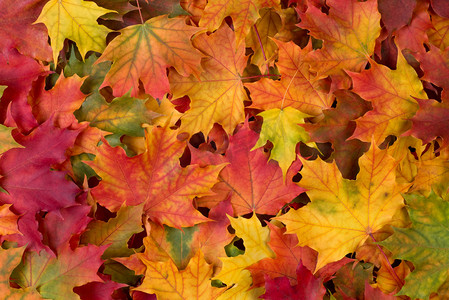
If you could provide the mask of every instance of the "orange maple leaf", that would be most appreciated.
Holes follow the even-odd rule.
[[[113,61],[112,66],[100,88],[107,86],[112,86],[114,96],[119,97],[131,90],[131,96],[136,97],[139,93],[139,80],[141,80],[146,92],[156,98],[161,99],[169,90],[169,86],[166,69],[172,66],[184,77],[194,73],[197,77],[201,71],[200,62],[201,55],[191,44],[191,36],[202,29],[185,25],[185,19],[181,17],[169,19],[165,14],[151,19],[143,24],[126,27],[122,30],[120,35],[107,46],[102,55],[96,62],[96,64],[109,60]]]
[[[118,211],[122,204],[135,205],[145,202],[144,207],[144,213],[157,223],[179,228],[191,226],[208,220],[199,211],[195,210],[192,204],[192,199],[196,196],[210,195],[210,188],[216,183],[218,174],[224,166],[210,166],[202,168],[196,165],[191,165],[184,168],[180,167],[179,159],[187,144],[176,139],[178,132],[167,128],[160,128],[154,127],[146,135],[146,150],[143,154],[128,158],[122,148],[109,146],[106,141],[98,148],[98,152],[94,161],[85,163],[91,166],[102,179],[99,185],[91,190],[94,199],[111,211]]]

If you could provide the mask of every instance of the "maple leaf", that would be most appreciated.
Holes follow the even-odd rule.
[[[90,282],[82,286],[73,288],[74,292],[80,295],[80,299],[99,300],[113,300],[115,295],[112,295],[113,292],[118,289],[126,286],[126,284],[118,283],[110,279],[110,276],[104,275],[100,273],[98,276],[104,280],[104,282]]]
[[[279,277],[271,280],[266,274],[266,286],[265,284],[266,292],[259,298],[276,300],[277,299],[323,299],[326,290],[322,284],[322,279],[315,278],[311,272],[299,262],[296,272],[298,284],[294,286],[291,286],[288,277]]]
[[[302,260],[302,264],[306,264],[306,268],[313,269],[316,263],[309,258],[315,255],[314,251],[309,248],[301,247],[296,247],[298,241],[295,235],[284,234],[285,232],[285,227],[281,228],[271,223],[267,223],[270,230],[270,238],[268,245],[276,255],[274,258],[266,258],[261,260],[247,268],[251,273],[254,286],[261,286],[265,282],[267,282],[267,278],[273,279],[279,277],[287,278],[293,286],[298,283],[297,278],[297,267]]]
[[[259,139],[253,149],[254,149],[264,146],[269,139],[273,144],[273,148],[271,149],[270,158],[278,161],[280,167],[281,167],[284,179],[290,166],[297,156],[296,151],[296,144],[299,142],[308,143],[310,138],[308,133],[298,124],[304,124],[304,118],[310,116],[290,107],[286,107],[282,109],[273,109],[267,110],[259,114],[264,119]]]
[[[75,236],[77,241],[80,234],[85,231],[88,224],[92,219],[86,215],[91,211],[91,207],[86,205],[75,205],[67,208],[63,208],[57,211],[53,211],[46,214],[44,219],[40,223],[41,230],[43,236],[42,241],[56,254],[60,253],[70,242]]]
[[[37,300],[42,299],[39,295],[33,291],[28,290],[24,290],[14,289],[10,287],[9,279],[12,272],[19,264],[21,260],[25,247],[19,248],[13,248],[6,250],[0,248],[0,259],[2,267],[0,273],[0,293],[4,299],[18,299]]]
[[[13,138],[11,134],[13,128],[9,128],[5,126],[0,124],[0,154],[1,154],[13,148],[17,148],[21,147]]]
[[[34,85],[36,85],[30,93],[28,97],[28,102],[32,109],[33,114],[38,122],[42,123],[49,119],[53,114],[53,118],[55,126],[62,128],[70,127],[70,125],[78,123],[73,113],[73,112],[79,108],[85,99],[86,95],[81,92],[80,89],[84,81],[75,74],[74,76],[66,78],[62,73],[56,82],[54,87],[50,91],[45,90],[45,81],[43,77]],[[70,94],[70,98],[66,96]]]
[[[374,135],[375,143],[380,144],[389,135],[399,135],[405,132],[410,124],[409,118],[413,116],[418,108],[416,101],[412,97],[425,99],[427,97],[423,89],[422,84],[413,68],[408,64],[402,54],[399,54],[397,64],[397,70],[391,70],[384,66],[371,61],[371,68],[360,73],[347,72],[352,78],[354,87],[353,91],[361,96],[363,99],[371,102],[373,110],[368,112],[363,116],[356,120],[357,125],[352,137],[367,142],[369,142]]]
[[[443,18],[437,15],[432,13],[431,16],[431,21],[432,27],[428,28],[427,34],[430,42],[437,47],[442,51],[446,49],[449,44],[449,36],[447,35],[447,31],[449,28],[449,21],[447,18]]]
[[[109,132],[116,133],[121,135],[126,134],[132,136],[143,136],[144,134],[143,124],[152,124],[152,119],[159,116],[159,114],[149,111],[146,107],[146,100],[130,97],[128,93],[121,97],[113,99],[110,103],[107,103],[101,95],[98,95],[91,97],[83,103],[83,107],[82,120],[88,121],[90,125]]]
[[[269,237],[269,229],[266,227],[262,227],[255,213],[252,216],[249,220],[242,217],[234,218],[229,217],[231,224],[235,231],[236,236],[240,237],[243,239],[245,247],[245,254],[234,257],[226,257],[220,258],[223,264],[221,271],[213,279],[218,279],[227,284],[237,283],[242,274],[241,273],[245,268],[264,258],[270,257],[274,257],[274,254],[267,244]]]
[[[100,88],[107,86],[112,86],[114,96],[119,97],[131,90],[131,96],[136,97],[139,92],[139,80],[141,81],[146,92],[155,98],[162,99],[165,93],[169,92],[169,84],[166,72],[166,68],[173,67],[183,76],[188,76],[193,73],[197,77],[201,71],[200,62],[200,53],[192,46],[190,38],[201,29],[186,25],[184,18],[173,18],[169,19],[165,14],[151,19],[140,25],[129,26],[121,30],[119,35],[107,46],[101,57],[97,60],[96,64],[110,60],[113,64]]]
[[[332,0],[325,3],[330,7],[328,15],[322,12],[315,6],[309,5],[306,12],[299,14],[301,21],[298,25],[301,28],[307,29],[313,37],[323,40],[323,48],[309,53],[307,60],[311,67],[318,72],[318,75],[344,75],[343,70],[359,72],[363,69],[374,51],[375,42],[381,30],[380,23],[381,16],[377,9],[377,1],[371,0],[364,2],[359,2],[355,0],[347,2]]]
[[[0,85],[4,85],[8,86],[4,91],[1,98],[0,115],[0,120],[2,124],[11,127],[16,127],[21,131],[29,132],[38,125],[31,112],[31,108],[27,102],[27,96],[32,87],[32,82],[36,80],[39,76],[48,74],[48,68],[43,66],[33,59],[20,54],[16,49],[2,49],[4,50],[0,58]]]
[[[202,165],[217,165],[228,162],[228,164],[219,175],[219,182],[212,189],[217,195],[203,197],[197,200],[200,206],[212,207],[225,200],[229,197],[233,208],[235,215],[241,215],[255,211],[256,213],[274,215],[287,203],[293,199],[304,190],[292,182],[290,178],[298,171],[300,167],[299,163],[292,167],[289,176],[289,181],[284,184],[282,176],[282,171],[276,163],[268,160],[262,149],[251,150],[254,146],[258,138],[258,134],[248,128],[248,123],[246,123],[235,135],[230,137],[229,146],[224,157],[220,155],[211,153],[206,151],[199,151],[191,146],[190,149],[192,156],[192,163],[199,163]]]
[[[294,233],[298,235],[299,246],[308,246],[318,252],[317,271],[328,263],[338,260],[347,254],[354,251],[384,226],[390,223],[394,214],[404,206],[400,192],[405,192],[408,185],[402,186],[395,184],[395,174],[396,164],[393,158],[387,154],[387,150],[381,150],[373,143],[370,149],[359,161],[360,170],[356,180],[349,180],[342,178],[335,163],[326,163],[319,159],[315,161],[303,161],[302,179],[298,184],[308,190],[307,195],[311,198],[311,203],[297,210],[292,209],[286,214],[276,218],[287,226],[287,233]]]
[[[17,222],[19,216],[16,215],[10,210],[11,204],[7,205],[4,205],[0,206],[0,235],[5,235],[19,233]]]
[[[309,133],[311,141],[323,143],[331,142],[334,150],[333,157],[344,178],[353,179],[359,170],[357,162],[359,157],[368,150],[370,144],[364,143],[357,139],[347,140],[353,133],[356,125],[354,120],[362,115],[371,109],[369,103],[365,101],[355,94],[344,90],[333,92],[337,98],[337,104],[336,108],[327,109],[323,111],[323,119],[316,123],[312,124],[304,124],[300,125]]]
[[[200,249],[192,258],[185,270],[180,271],[171,260],[164,262],[155,262],[149,261],[142,257],[142,260],[147,268],[143,283],[133,290],[149,293],[153,293],[157,295],[158,299],[215,299],[223,290],[211,286],[210,279],[213,274],[213,266],[208,264],[205,260]]]
[[[304,61],[307,54],[312,50],[310,46],[302,49],[293,42],[286,43],[274,40],[279,48],[279,56],[277,64],[281,77],[281,81],[274,81],[270,79],[264,78],[254,83],[248,83],[244,85],[250,90],[251,98],[253,102],[251,107],[267,110],[275,108],[282,109],[290,106],[306,114],[315,116],[321,114],[322,110],[331,107],[333,100],[332,95],[328,93],[325,85],[319,80],[324,77],[319,77],[310,71],[310,65]]]
[[[72,289],[76,286],[82,285],[91,281],[102,281],[96,272],[102,263],[100,256],[106,247],[99,247],[90,245],[85,247],[77,248],[73,250],[66,248],[56,258],[44,251],[39,253],[35,252],[25,252],[22,262],[15,269],[11,276],[13,282],[24,288],[32,288],[37,290],[43,298],[50,299],[79,299],[79,296],[74,293]]]
[[[53,51],[53,61],[57,65],[59,52],[63,47],[64,39],[72,39],[76,43],[83,58],[89,50],[98,52],[102,52],[106,45],[106,35],[111,31],[104,26],[98,24],[96,20],[102,15],[113,11],[97,6],[94,2],[79,0],[50,0],[43,8],[41,13],[35,23],[44,23],[48,30],[51,40],[51,44]]]
[[[389,32],[399,29],[409,23],[412,17],[413,12],[416,5],[416,0],[392,0],[394,1],[378,0],[378,9],[381,14],[383,23]]]
[[[7,48],[16,48],[20,53],[40,60],[47,61],[51,60],[51,50],[47,40],[47,34],[43,25],[32,25],[44,5],[44,2],[39,0],[33,0],[21,1],[13,5],[7,0],[2,0],[0,3],[0,26],[2,30],[0,34],[0,52]]]
[[[251,27],[250,32],[246,37],[246,46],[253,49],[254,53],[251,59],[252,63],[257,65],[260,67],[264,65],[268,68],[268,63],[275,54],[277,47],[276,43],[270,39],[278,33],[282,26],[282,22],[281,18],[277,12],[270,8],[264,8],[260,10],[260,19]]]
[[[280,10],[280,5],[278,0],[246,0],[242,1],[232,0],[212,0],[207,3],[198,26],[207,28],[208,31],[212,32],[219,28],[226,16],[230,16],[233,21],[233,26],[236,33],[236,40],[235,47],[239,48],[247,35],[248,35],[250,28],[256,21],[259,17],[259,9],[266,7],[269,7]]]
[[[73,145],[75,139],[79,132],[75,130],[60,129],[53,126],[53,120],[49,119],[37,128],[27,136],[23,136],[19,134],[15,136],[15,140],[26,148],[13,148],[3,154],[0,159],[0,173],[3,177],[0,180],[0,184],[9,194],[0,193],[0,198],[3,203],[12,203],[15,210],[20,214],[25,213],[33,214],[39,211],[51,211],[70,206],[75,204],[75,196],[79,190],[75,184],[65,179],[65,172],[51,171],[50,167],[54,164],[60,163],[66,160],[65,150]]]
[[[426,52],[424,44],[428,45],[428,36],[426,33],[432,26],[429,16],[428,11],[428,3],[418,1],[414,12],[411,20],[409,24],[399,29],[395,35],[395,41],[400,49],[409,49],[415,52],[422,53]]]
[[[412,228],[395,228],[393,235],[381,244],[394,253],[394,257],[411,261],[416,268],[406,277],[405,284],[398,295],[407,295],[414,298],[428,299],[430,294],[437,291],[440,286],[446,281],[448,274],[447,267],[448,237],[444,234],[446,231],[447,216],[449,211],[448,203],[440,198],[433,192],[427,197],[413,194],[404,196],[409,208],[409,213],[412,224]]]
[[[447,49],[443,51],[439,50],[434,46],[430,44],[430,51],[417,55],[417,58],[420,63],[420,66],[424,72],[422,79],[430,82],[445,89],[449,89],[449,81],[447,75],[449,72],[449,50]],[[443,95],[447,92],[443,89]],[[434,68],[437,64],[438,68]],[[418,98],[424,98],[422,97],[415,97]]]
[[[252,279],[249,271],[245,270],[241,270],[239,280],[216,299],[219,300],[247,300],[258,299],[264,292],[264,287],[254,288],[252,285]]]
[[[187,95],[191,100],[191,107],[181,118],[181,123],[180,132],[185,131],[192,135],[199,131],[208,134],[215,122],[221,124],[227,133],[231,134],[237,125],[244,120],[243,102],[248,99],[247,95],[242,83],[241,75],[246,65],[247,59],[244,54],[244,46],[242,45],[235,50],[234,37],[233,32],[228,26],[224,25],[214,33],[208,36],[204,34],[198,36],[193,40],[194,46],[207,56],[200,61],[204,71],[198,79],[192,76],[185,78],[173,72],[169,73],[170,86],[174,99]]]
[[[108,222],[105,222],[98,220],[90,222],[85,233],[81,236],[80,241],[81,244],[93,244],[99,246],[108,245],[102,256],[103,259],[122,256],[129,256],[135,252],[128,248],[128,241],[132,235],[141,231],[142,231],[141,221],[143,205],[138,206],[123,207],[117,212],[117,216],[108,220]]]
[[[121,147],[110,147],[106,142],[98,148],[98,152],[94,161],[85,163],[93,168],[102,179],[99,185],[91,191],[92,195],[100,204],[113,211],[117,211],[123,203],[129,206],[137,205],[145,201],[144,212],[155,222],[177,228],[191,226],[208,220],[192,207],[192,197],[210,194],[210,189],[217,180],[218,173],[224,166],[210,166],[203,168],[193,165],[181,168],[179,160],[187,143],[178,141],[176,137],[179,131],[154,127],[146,135],[146,153],[129,158]]]
[[[449,107],[446,102],[440,103],[436,101],[419,99],[416,99],[420,107],[416,114],[411,119],[413,123],[412,128],[404,134],[407,135],[411,135],[420,139],[421,139],[423,144],[427,144],[437,137],[442,137],[443,142],[441,146],[445,147],[449,145],[449,133],[447,116],[449,112]]]

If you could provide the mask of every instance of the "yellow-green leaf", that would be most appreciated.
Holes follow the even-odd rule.
[[[291,164],[296,158],[295,148],[297,143],[301,141],[307,143],[310,138],[308,133],[301,127],[297,124],[304,124],[304,118],[310,116],[291,107],[287,107],[282,109],[273,109],[267,110],[259,114],[264,119],[259,139],[253,149],[255,149],[265,145],[268,139],[273,143],[273,148],[271,151],[270,159],[277,160],[282,170],[284,178],[285,178],[287,171]]]

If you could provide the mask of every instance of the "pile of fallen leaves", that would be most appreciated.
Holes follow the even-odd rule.
[[[208,0],[20,0],[0,0],[0,242],[0,294],[2,299],[412,299],[449,299],[449,249],[449,7],[444,0]]]

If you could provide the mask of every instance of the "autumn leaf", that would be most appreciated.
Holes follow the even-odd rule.
[[[202,29],[186,25],[182,17],[169,19],[165,14],[151,19],[143,24],[126,27],[120,31],[120,35],[109,44],[102,55],[96,62],[96,64],[106,61],[113,61],[112,66],[100,88],[107,86],[112,86],[114,96],[120,97],[130,91],[133,98],[139,94],[139,80],[141,81],[146,92],[155,98],[162,99],[165,93],[169,92],[169,84],[166,73],[167,68],[174,67],[179,74],[186,77],[193,73],[197,78],[201,71],[200,62],[200,54],[191,44],[191,37]]]
[[[269,228],[261,226],[260,222],[254,213],[250,219],[246,219],[242,217],[234,218],[229,217],[231,224],[235,231],[235,235],[243,239],[245,247],[245,254],[234,257],[226,257],[220,258],[223,264],[221,271],[213,279],[218,279],[227,284],[230,285],[238,282],[240,277],[244,275],[241,273],[245,268],[264,258],[270,257],[274,257],[274,254],[267,244],[269,237]]]
[[[0,235],[5,235],[19,233],[19,231],[17,225],[17,221],[19,217],[20,216],[16,215],[10,210],[11,204],[7,205],[4,205],[0,206]]]
[[[103,253],[102,258],[105,259],[113,257],[129,256],[135,252],[128,248],[128,241],[132,235],[141,231],[142,231],[141,220],[143,207],[141,206],[135,206],[123,207],[117,212],[117,216],[108,220],[108,222],[97,220],[89,223],[87,230],[80,238],[80,243],[87,245],[91,244],[99,246],[108,245],[107,249]]]
[[[322,279],[315,278],[311,272],[299,262],[296,272],[298,285],[291,286],[288,277],[279,277],[271,280],[267,275],[266,282],[266,293],[259,298],[268,299],[309,299],[314,300],[323,299],[326,290],[322,284]]]
[[[327,86],[321,79],[325,77],[320,77],[310,71],[310,65],[305,62],[306,55],[312,51],[310,46],[302,49],[293,42],[286,43],[274,40],[279,49],[279,58],[276,64],[281,74],[281,79],[275,81],[265,78],[253,83],[246,83],[245,85],[250,91],[252,102],[251,107],[267,110],[276,108],[282,109],[290,106],[306,114],[315,116],[321,114],[322,110],[331,107],[333,99],[332,95],[328,93]]]
[[[405,195],[405,200],[410,208],[409,212],[412,223],[412,228],[395,228],[393,236],[382,242],[383,246],[392,251],[395,257],[411,261],[416,268],[406,278],[404,287],[401,290],[398,295],[407,295],[414,298],[428,299],[430,294],[437,291],[440,286],[447,280],[447,258],[448,244],[447,237],[444,233],[446,232],[445,226],[449,209],[447,202],[443,200],[432,192],[428,197],[417,195]],[[427,213],[431,210],[432,214]]]
[[[207,3],[198,26],[207,28],[207,30],[211,32],[219,28],[223,21],[228,15],[232,18],[236,36],[235,48],[239,48],[249,32],[250,28],[256,21],[259,17],[259,9],[266,7],[271,7],[276,9],[280,9],[280,5],[278,0],[249,0],[241,1],[233,0],[229,1],[225,0],[212,0]]]
[[[11,134],[11,133],[14,128],[10,128],[0,124],[0,154],[1,154],[13,148],[17,148],[21,147],[14,139]]]
[[[35,23],[44,23],[48,30],[53,51],[53,61],[57,65],[59,53],[62,48],[65,38],[70,39],[77,43],[78,48],[83,58],[89,50],[98,52],[102,52],[106,45],[106,35],[111,31],[104,26],[98,24],[96,20],[101,16],[112,11],[98,6],[93,2],[80,0],[50,0],[43,8],[41,13]]]
[[[421,139],[423,144],[426,144],[438,137],[442,137],[443,142],[441,146],[445,147],[449,145],[449,131],[447,127],[449,124],[446,117],[449,112],[449,108],[446,102],[440,103],[436,101],[423,99],[416,99],[420,107],[416,114],[411,119],[413,123],[411,129],[405,133]]]
[[[267,224],[270,231],[270,238],[268,245],[273,251],[275,254],[275,258],[265,258],[247,268],[251,273],[253,280],[253,286],[260,286],[267,282],[267,279],[274,279],[278,277],[287,278],[292,285],[301,284],[297,279],[297,268],[300,262],[309,269],[313,269],[315,266],[315,261],[313,260],[316,256],[315,252],[309,248],[303,247],[295,247],[298,243],[296,235],[285,234],[285,227],[281,228],[271,223]]]
[[[374,136],[375,142],[379,144],[389,135],[399,136],[409,128],[410,122],[408,119],[414,115],[418,109],[418,105],[414,98],[427,98],[422,85],[414,69],[408,64],[403,56],[399,54],[396,70],[391,70],[385,66],[372,62],[371,68],[360,73],[347,72],[352,78],[354,86],[353,91],[372,104],[373,110],[368,112],[363,116],[356,120],[357,125],[352,137],[367,142]]]
[[[199,131],[208,134],[215,122],[221,124],[227,133],[231,134],[237,124],[244,121],[243,101],[248,100],[247,94],[243,87],[241,75],[246,65],[247,59],[244,54],[243,44],[235,50],[234,33],[228,26],[224,25],[214,33],[208,36],[205,34],[200,35],[194,39],[194,46],[204,53],[207,56],[201,60],[201,65],[204,70],[199,79],[192,76],[185,78],[175,73],[169,73],[170,88],[173,92],[174,99],[187,95],[191,100],[190,108],[181,118],[181,132],[185,131],[192,135]]]
[[[8,48],[16,48],[20,53],[40,60],[47,61],[51,61],[51,50],[47,40],[48,36],[43,25],[34,25],[32,24],[37,18],[45,3],[43,1],[35,0],[19,1],[13,5],[8,1],[0,1],[0,12],[1,26],[2,30],[0,34],[0,52],[3,52],[3,49]]]
[[[98,269],[102,263],[100,257],[105,247],[88,246],[79,248],[72,250],[67,248],[62,252],[56,258],[44,251],[40,253],[32,252],[25,252],[23,260],[11,275],[13,282],[24,288],[32,288],[37,290],[43,298],[50,299],[79,299],[79,296],[72,291],[73,287],[85,284],[91,281],[102,281],[97,274]]]
[[[130,97],[128,93],[121,97],[115,98],[109,103],[100,95],[94,95],[84,102],[82,109],[83,110],[82,119],[89,122],[91,126],[96,127],[102,130],[122,135],[125,134],[132,136],[143,136],[144,134],[143,124],[151,124],[154,117],[159,117],[159,114],[148,110],[146,106],[146,100]]]
[[[132,157],[128,157],[123,149],[118,147],[113,148],[106,143],[98,148],[98,152],[94,161],[85,163],[93,168],[102,179],[99,185],[91,191],[94,199],[112,211],[118,211],[122,204],[132,206],[144,203],[144,213],[157,223],[179,228],[190,226],[208,220],[194,209],[191,202],[193,197],[210,194],[210,189],[217,180],[218,174],[223,166],[210,166],[203,168],[193,165],[182,168],[179,164],[179,158],[184,150],[186,144],[176,139],[177,131],[166,128],[153,127],[146,135],[146,153]]]
[[[291,178],[296,174],[300,167],[299,163],[294,166],[289,174],[289,182],[284,182],[282,176],[282,171],[276,163],[268,160],[262,149],[251,150],[254,146],[258,138],[258,134],[248,128],[247,122],[235,135],[230,137],[229,146],[224,157],[218,154],[213,154],[207,151],[199,151],[191,146],[192,162],[202,165],[218,165],[222,163],[230,163],[219,173],[219,181],[212,189],[217,195],[203,197],[198,199],[198,204],[202,206],[213,207],[225,201],[229,196],[235,215],[242,215],[253,211],[260,214],[269,214],[274,215],[287,203],[303,191],[300,187],[291,182]]]
[[[353,179],[359,170],[358,159],[362,154],[368,150],[369,144],[361,142],[360,140],[354,139],[348,140],[355,130],[356,125],[354,120],[361,116],[371,109],[369,103],[365,101],[357,95],[351,92],[344,90],[339,90],[334,93],[337,99],[337,104],[335,108],[331,108],[323,111],[323,118],[312,124],[309,123],[301,125],[310,136],[311,141],[322,143],[331,142],[334,151],[332,155],[335,160],[338,167],[344,178]]]
[[[79,132],[74,130],[54,128],[52,119],[50,119],[27,136],[17,135],[15,140],[25,148],[13,148],[3,154],[0,159],[0,174],[3,176],[0,180],[0,184],[9,194],[0,193],[0,198],[3,203],[12,203],[15,210],[19,213],[29,213],[33,214],[39,211],[51,211],[70,206],[75,204],[75,196],[79,190],[77,186],[72,182],[66,180],[64,172],[50,170],[51,165],[63,162],[66,159],[65,152],[69,147],[73,145],[75,139]]]
[[[364,68],[374,51],[375,42],[380,33],[380,20],[381,16],[377,9],[377,1],[371,0],[364,2],[359,2],[354,0],[347,2],[332,0],[325,3],[330,7],[328,15],[322,12],[315,6],[309,5],[306,12],[300,14],[301,21],[298,26],[308,30],[313,37],[323,40],[323,48],[309,53],[306,61],[311,64],[311,67],[318,72],[318,75],[344,75],[344,70],[359,72]]]
[[[2,267],[0,274],[0,293],[4,299],[23,299],[36,300],[43,299],[36,292],[29,290],[15,289],[10,287],[10,283],[9,279],[12,272],[14,268],[18,266],[22,258],[22,255],[26,247],[22,247],[20,248],[12,248],[7,250],[3,249],[0,249],[0,259]]]
[[[204,259],[204,256],[201,251],[198,251],[195,256],[191,259],[186,269],[180,271],[170,259],[166,262],[155,262],[149,261],[143,258],[142,259],[147,268],[144,281],[141,285],[133,290],[149,293],[153,293],[157,295],[158,299],[215,299],[222,291],[217,288],[211,287],[210,280],[213,274],[213,266],[208,264]]]
[[[253,149],[254,149],[264,146],[269,139],[273,144],[273,148],[271,149],[270,158],[278,161],[280,167],[281,167],[284,179],[290,166],[297,156],[295,151],[297,142],[309,143],[310,138],[306,130],[298,125],[300,124],[304,124],[304,118],[309,117],[309,115],[303,113],[291,107],[287,107],[282,109],[273,109],[267,110],[259,114],[264,119],[259,139]]]
[[[303,160],[302,179],[298,185],[308,190],[307,195],[311,198],[311,203],[297,210],[292,209],[286,214],[276,218],[287,226],[287,233],[294,233],[298,236],[299,246],[308,246],[318,252],[317,271],[328,263],[339,260],[347,254],[354,251],[368,239],[374,239],[373,235],[383,227],[391,222],[394,214],[404,206],[400,192],[405,192],[408,186],[400,186],[395,183],[395,174],[396,164],[393,158],[387,154],[386,150],[381,150],[374,144],[366,154],[359,159],[360,170],[356,180],[343,179],[335,163],[327,163],[318,158],[316,161]]]
[[[253,48],[254,54],[251,59],[252,62],[262,68],[268,68],[269,62],[275,54],[277,47],[276,43],[271,39],[278,33],[282,26],[282,21],[280,16],[275,10],[267,8],[260,9],[260,17],[251,29],[246,38],[246,46]]]
[[[37,86],[33,89],[28,98],[28,101],[32,109],[33,114],[38,122],[42,123],[49,119],[52,115],[53,117],[54,125],[61,128],[66,128],[74,124],[78,123],[73,113],[79,108],[87,96],[81,92],[80,89],[84,81],[75,74],[74,76],[66,78],[62,73],[56,82],[54,87],[50,91],[45,90],[45,84],[44,80],[41,80],[36,83]],[[67,92],[71,96],[69,97],[65,96]]]

